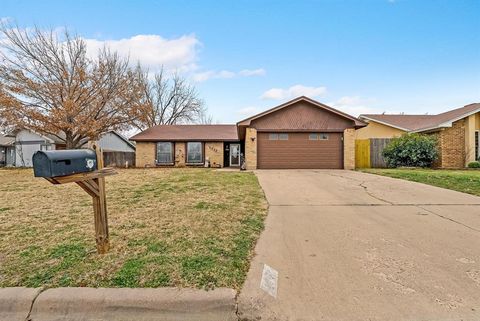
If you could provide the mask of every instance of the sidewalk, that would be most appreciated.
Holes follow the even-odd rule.
[[[182,320],[219,321],[237,320],[235,297],[236,293],[233,289],[221,288],[210,291],[191,289],[165,288],[151,289],[109,288],[54,288],[43,291],[39,288],[1,288],[0,293],[0,321],[23,321],[27,320],[36,321],[58,320],[95,321],[107,320],[126,321],[134,320],[139,321],[165,320],[172,321]]]

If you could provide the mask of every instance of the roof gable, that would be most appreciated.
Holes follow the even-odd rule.
[[[299,102],[277,111],[251,121],[249,127],[255,128],[258,131],[335,131],[344,131],[345,128],[350,128],[355,126],[354,121],[337,115],[325,109],[317,107],[308,102],[300,101]]]
[[[114,130],[107,132],[116,136],[125,143],[129,146],[135,150],[136,148],[136,146],[130,141],[128,139],[118,132]]]
[[[304,96],[302,96],[292,100],[258,114],[250,117],[241,121],[236,124],[239,126],[250,126],[253,121],[257,120],[273,113],[277,112],[295,105],[302,102],[307,103],[315,107],[331,113],[349,121],[353,122],[355,127],[362,127],[366,126],[366,123],[357,118],[342,112],[331,107],[309,98]]]

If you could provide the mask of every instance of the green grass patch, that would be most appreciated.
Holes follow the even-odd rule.
[[[98,255],[95,250],[92,202],[90,197],[75,184],[53,186],[45,180],[34,178],[31,170],[0,170],[0,185],[3,189],[0,195],[0,229],[3,238],[0,244],[0,286],[56,287],[60,286],[119,287],[151,287],[172,286],[206,288],[223,287],[240,288],[244,282],[255,243],[262,229],[267,210],[267,204],[255,174],[246,172],[227,172],[196,168],[198,169],[145,169],[119,170],[119,175],[108,177],[106,182],[111,251],[104,255]]]
[[[130,259],[124,263],[120,270],[118,271],[113,279],[113,285],[119,287],[139,287],[139,284],[141,273],[145,265],[145,261],[141,259]]]
[[[457,191],[480,196],[480,170],[445,170],[423,169],[361,169],[362,172],[370,173],[413,181]]]

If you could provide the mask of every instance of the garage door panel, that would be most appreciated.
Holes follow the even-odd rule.
[[[269,140],[269,133],[262,132],[258,134],[258,168],[285,169],[305,168],[308,169],[321,168],[330,169],[343,168],[343,148],[342,133],[329,133],[329,140],[309,140],[309,133],[288,133],[288,140]]]

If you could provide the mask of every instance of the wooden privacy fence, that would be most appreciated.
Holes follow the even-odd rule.
[[[131,152],[111,151],[104,151],[103,154],[104,162],[104,166],[109,167],[135,167],[135,152]]]
[[[384,149],[389,143],[392,140],[389,138],[373,138],[371,139],[360,139],[355,141],[355,164],[356,168],[382,168],[386,167],[386,164],[382,154]]]

